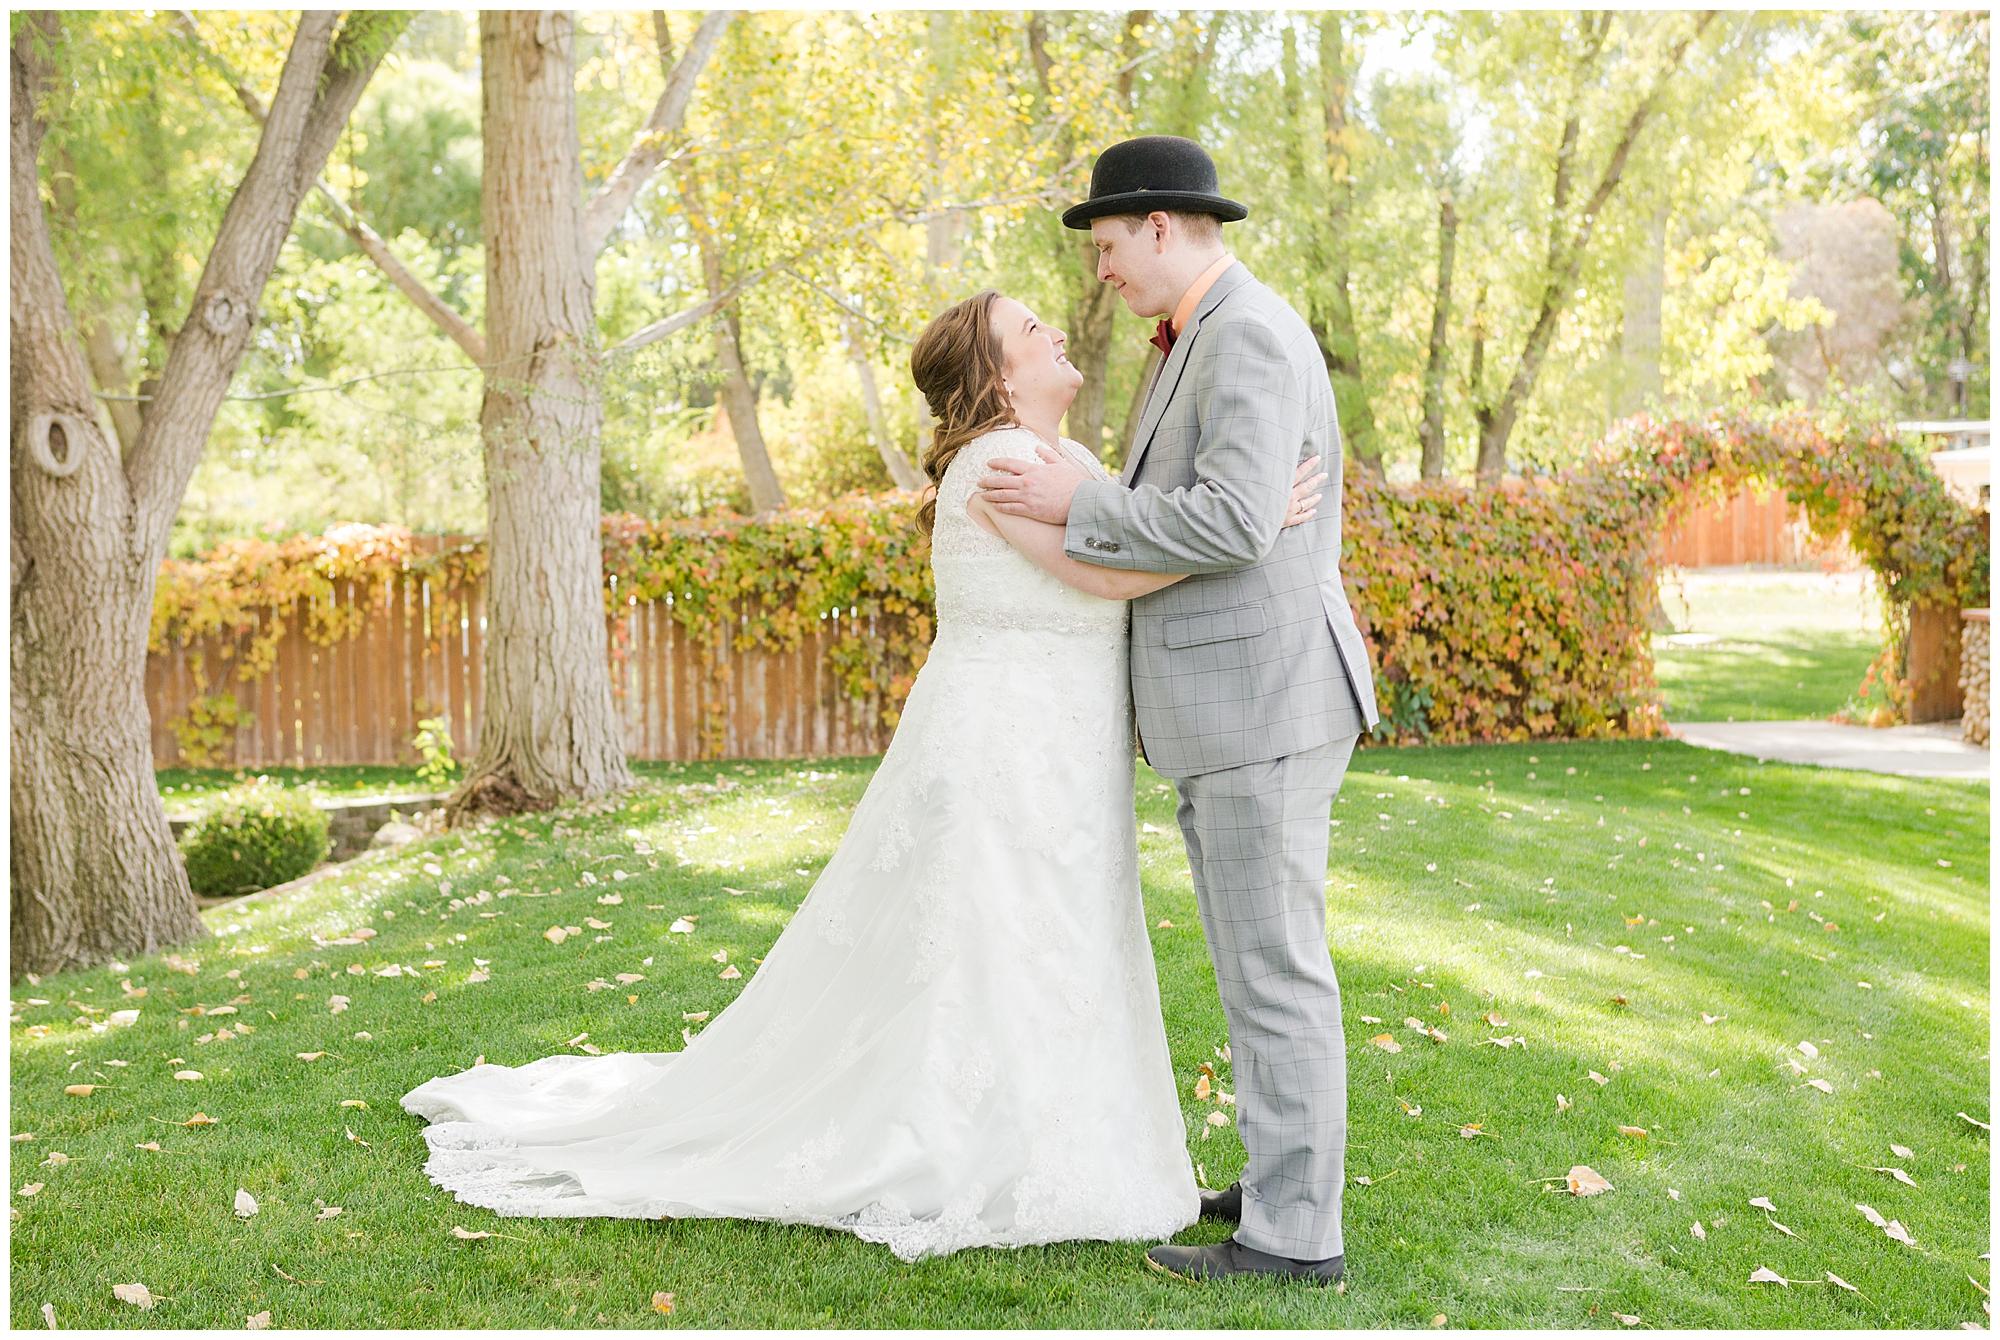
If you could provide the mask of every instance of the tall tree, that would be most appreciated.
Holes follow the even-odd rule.
[[[17,20],[11,46],[10,177],[10,406],[16,430],[11,458],[11,946],[14,971],[56,971],[192,940],[205,935],[154,786],[143,673],[154,586],[172,523],[225,393],[251,339],[260,297],[297,212],[368,80],[409,16],[399,13],[306,11],[300,16],[256,153],[230,200],[127,459],[102,433],[42,205],[37,165],[60,53],[68,60],[62,18],[46,11]]]
[[[1629,18],[1625,21],[1679,29],[1655,67],[1642,73],[1626,66],[1615,71],[1613,95],[1637,75],[1644,89],[1618,122],[1609,128],[1610,146],[1586,194],[1577,200],[1587,177],[1582,130],[1586,105],[1606,81],[1607,47],[1619,16],[1610,11],[1582,15],[1574,36],[1564,42],[1565,85],[1559,135],[1549,179],[1546,251],[1540,274],[1534,314],[1512,373],[1497,400],[1480,399],[1473,408],[1480,435],[1476,471],[1483,484],[1496,485],[1506,470],[1508,441],[1533,390],[1562,318],[1574,297],[1578,277],[1604,212],[1619,189],[1636,144],[1691,47],[1715,21],[1715,10],[1688,16],[1669,14],[1656,19]]]
[[[1352,310],[1352,235],[1355,194],[1354,154],[1358,137],[1352,114],[1352,72],[1348,63],[1346,26],[1353,18],[1331,10],[1320,15],[1318,25],[1321,117],[1327,182],[1323,284],[1308,307],[1307,320],[1317,340],[1333,386],[1345,456],[1377,474],[1382,470],[1381,446],[1363,372],[1359,339]]]
[[[1116,290],[1096,280],[1097,251],[1087,234],[1079,239],[1073,230],[1058,229],[1057,245],[1069,295],[1067,356],[1085,378],[1066,415],[1067,433],[1094,454],[1102,454],[1111,350],[1118,300]],[[1133,10],[1122,16],[1117,44],[1116,110],[1127,124],[1136,111],[1136,76],[1143,49],[1143,36],[1152,19],[1151,11]],[[1030,55],[1046,107],[1054,108],[1061,98],[1055,83],[1055,57],[1051,54],[1046,13],[1032,13],[1027,31]],[[1057,142],[1057,155],[1068,167],[1079,151],[1076,120],[1065,118]]]
[[[507,811],[560,798],[603,794],[631,783],[608,672],[601,588],[600,491],[601,422],[595,304],[595,260],[649,177],[662,165],[712,50],[733,17],[727,10],[706,14],[621,161],[587,199],[577,130],[575,26],[567,11],[494,11],[481,15],[482,130],[485,152],[480,211],[485,245],[487,330],[480,333],[409,269],[327,184],[317,183],[357,245],[440,328],[486,370],[481,426],[488,500],[488,617],[481,740],[449,807],[454,816],[483,809]],[[674,318],[683,325],[714,311],[734,294],[723,294]],[[227,74],[246,110],[259,117],[257,98],[240,79]],[[679,326],[655,322],[650,339]]]

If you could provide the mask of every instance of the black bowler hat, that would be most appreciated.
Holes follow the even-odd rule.
[[[1145,136],[1118,143],[1101,152],[1093,168],[1089,199],[1070,208],[1061,217],[1065,227],[1086,230],[1093,219],[1114,215],[1147,214],[1158,210],[1215,215],[1224,223],[1245,219],[1248,207],[1219,195],[1217,170],[1208,153],[1192,140],[1173,136]]]

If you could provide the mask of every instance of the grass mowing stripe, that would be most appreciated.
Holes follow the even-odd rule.
[[[426,840],[278,902],[216,909],[208,923],[242,928],[169,959],[16,984],[13,1071],[13,1186],[43,1182],[35,1197],[14,1196],[12,1322],[37,1327],[46,1301],[62,1326],[233,1327],[268,1307],[277,1326],[1303,1326],[1607,1324],[1613,1309],[1656,1326],[1951,1326],[1983,1316],[1968,1275],[1987,1276],[1989,1135],[1954,1114],[1989,1122],[1987,788],[1767,764],[1655,741],[1361,752],[1330,827],[1329,929],[1350,1035],[1349,1171],[1347,1292],[1249,1282],[1202,1290],[1149,1276],[1136,1243],[972,1252],[910,1266],[842,1234],[755,1223],[506,1220],[456,1204],[423,1180],[421,1126],[395,1105],[413,1084],[478,1057],[515,1065],[585,1039],[601,1049],[676,1049],[741,988],[718,977],[717,949],[749,972],[800,902],[872,772],[873,761],[645,767],[646,787],[629,797]],[[1233,1093],[1223,1022],[1164,781],[1140,770],[1142,882],[1163,997],[1192,1156],[1219,1187],[1242,1165],[1236,1133],[1192,1092],[1201,1062]],[[1580,1200],[1546,1182],[1582,1162],[1618,1189]],[[1863,1291],[1747,1284],[1760,1264],[1796,1281],[1837,1273]],[[1892,1242],[1853,1208],[1859,1201],[1908,1226],[1918,1248]],[[164,1300],[150,1313],[113,1300],[111,1285],[138,1280]],[[231,1212],[238,1186],[261,1202],[249,1220]],[[452,1225],[515,1236],[457,1242]],[[108,1027],[108,1011],[137,1006],[135,1026]],[[1409,1016],[1446,1033],[1440,1045],[1405,1026]],[[378,934],[355,945],[330,942],[362,924]],[[1749,1199],[1771,1197],[1787,1237]],[[671,1317],[650,1308],[659,1290],[677,1295]],[[1200,1224],[1183,1241],[1217,1240],[1225,1230]],[[1869,1168],[1903,1166],[1916,1188]]]

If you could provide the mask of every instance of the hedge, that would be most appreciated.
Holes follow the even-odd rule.
[[[1785,490],[1822,537],[1843,533],[1881,578],[1893,636],[1883,664],[1894,670],[1912,604],[1986,605],[1990,589],[1985,518],[1952,499],[1919,451],[1885,430],[1826,415],[1747,413],[1699,422],[1628,419],[1564,475],[1489,491],[1442,483],[1393,485],[1351,469],[1345,484],[1343,577],[1376,668],[1379,703],[1390,733],[1450,742],[1655,733],[1662,725],[1647,620],[1657,590],[1658,538],[1699,497],[1758,480]],[[789,649],[830,610],[843,614],[830,655],[848,693],[894,719],[927,652],[935,621],[928,542],[915,530],[911,495],[893,493],[747,519],[733,514],[658,523],[623,514],[603,518],[606,614],[633,601],[670,599],[673,617],[706,645]],[[337,581],[375,582],[401,571],[438,567],[469,579],[485,568],[480,544],[418,558],[404,529],[355,525],[287,542],[229,541],[204,560],[166,563],[155,597],[153,647],[209,632],[251,637],[240,673],[246,680],[266,666],[285,612],[301,597],[308,602],[307,636],[327,644],[348,634],[359,619],[326,601]]]

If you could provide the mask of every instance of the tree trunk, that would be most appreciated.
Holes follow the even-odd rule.
[[[1604,11],[1595,22],[1586,14],[1584,27],[1586,46],[1573,78],[1572,105],[1557,152],[1551,195],[1551,219],[1545,279],[1538,314],[1523,343],[1520,358],[1499,403],[1481,413],[1478,472],[1483,482],[1497,481],[1504,472],[1510,434],[1531,393],[1576,286],[1583,261],[1603,211],[1619,187],[1632,150],[1654,110],[1668,80],[1678,71],[1687,51],[1714,21],[1716,10],[1697,14],[1693,31],[1670,47],[1663,69],[1628,116],[1612,148],[1596,186],[1571,225],[1568,210],[1573,184],[1584,88],[1601,53],[1612,21],[1612,11]]]
[[[1070,361],[1083,373],[1083,381],[1066,415],[1067,434],[1094,456],[1103,455],[1108,373],[1118,294],[1112,286],[1095,281],[1096,247],[1086,241],[1079,253],[1090,277],[1072,305],[1071,326],[1068,341]]]
[[[489,516],[485,709],[478,751],[450,805],[453,814],[603,794],[631,784],[607,667],[600,519],[600,402],[595,385],[594,258],[586,252],[581,224],[583,180],[574,104],[574,29],[568,12],[487,10],[480,15],[484,163],[482,201],[486,262],[488,372],[481,415]]]
[[[1439,237],[1436,284],[1422,407],[1421,442],[1421,478],[1442,479],[1445,464],[1444,391],[1448,359],[1448,339],[1458,218],[1449,188],[1440,192]]]
[[[1646,228],[1647,245],[1639,264],[1624,276],[1618,378],[1610,414],[1615,420],[1644,410],[1649,399],[1661,395],[1663,384],[1661,364],[1666,215],[1664,209],[1653,217]]]
[[[869,361],[857,330],[851,327],[849,331],[850,361],[855,370],[869,426],[870,436],[895,486],[908,491],[921,491],[926,485],[926,478],[894,443],[882,405],[873,366]]]
[[[784,508],[788,501],[770,460],[757,415],[758,393],[747,373],[741,354],[740,324],[732,308],[720,314],[712,323],[717,361],[724,375],[718,394],[726,412],[755,512],[762,513]],[[685,214],[698,246],[705,284],[711,300],[725,293],[720,245],[715,238],[692,177],[683,178],[681,189]]]
[[[10,643],[12,676],[10,833],[11,959],[14,972],[50,973],[205,936],[153,779],[143,675],[153,578],[145,544],[132,545],[130,497],[117,448],[102,435],[39,198],[36,160],[43,129],[36,116],[37,95],[52,71],[34,43],[62,40],[52,14],[24,23],[11,51],[10,362],[12,550]]]
[[[283,70],[270,124],[230,202],[199,280],[192,313],[179,332],[127,464],[101,431],[39,196],[37,95],[53,75],[47,55],[63,41],[55,15],[36,15],[18,28],[11,52],[10,300],[11,516],[11,946],[14,971],[53,972],[194,940],[205,934],[154,785],[143,672],[155,579],[172,523],[230,379],[249,343],[255,308],[304,193],[404,17],[354,16],[336,41],[332,12],[303,13]]]
[[[1327,13],[1320,17],[1320,64],[1328,189],[1327,218],[1328,256],[1327,297],[1308,314],[1332,383],[1345,455],[1378,475],[1382,470],[1381,448],[1364,381],[1361,356],[1351,305],[1350,235],[1353,187],[1351,168],[1352,131],[1347,112],[1351,79],[1344,62],[1344,39],[1340,14]]]

